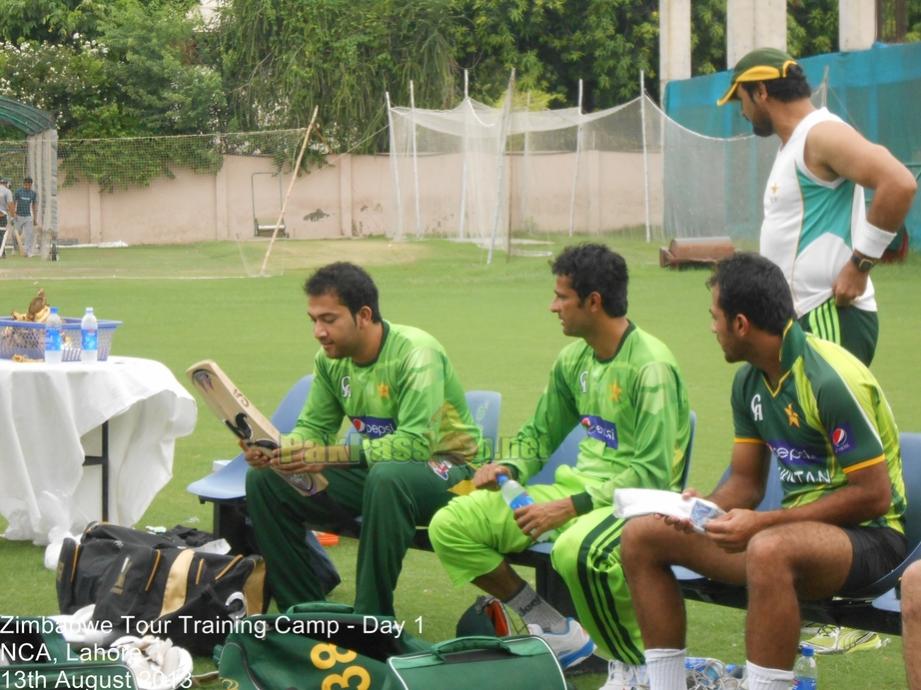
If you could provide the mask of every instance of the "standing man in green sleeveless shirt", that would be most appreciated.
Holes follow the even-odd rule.
[[[292,432],[283,439],[283,447],[303,446],[276,468],[289,472],[322,471],[330,486],[322,493],[305,498],[274,472],[264,468],[267,460],[259,451],[248,451],[247,500],[258,545],[266,561],[269,584],[281,610],[295,603],[324,599],[324,591],[311,572],[312,555],[304,542],[305,527],[336,528],[343,518],[362,516],[356,579],[355,610],[367,614],[394,615],[393,595],[404,557],[418,525],[426,525],[433,514],[451,498],[454,485],[473,476],[476,467],[488,457],[488,449],[468,409],[462,387],[442,345],[421,329],[384,322],[378,304],[378,291],[370,276],[358,266],[342,262],[320,268],[306,282],[308,313],[321,348],[315,358],[314,379],[305,407]],[[361,462],[354,467],[325,467],[314,458],[337,455],[330,447],[336,445],[344,417],[360,436]]]

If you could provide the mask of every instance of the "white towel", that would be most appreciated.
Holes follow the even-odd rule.
[[[614,514],[621,518],[629,518],[649,514],[660,514],[690,521],[695,531],[703,533],[706,523],[712,519],[724,514],[724,511],[711,501],[697,497],[686,498],[677,492],[649,489],[617,489],[614,493]]]

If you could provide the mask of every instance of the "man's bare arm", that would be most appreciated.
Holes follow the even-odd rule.
[[[731,459],[731,473],[725,482],[714,490],[707,498],[727,511],[736,508],[754,508],[759,504],[764,495],[770,459],[770,451],[765,444],[744,439],[736,441],[733,447]]]
[[[850,126],[837,122],[825,122],[815,126],[809,133],[805,150],[805,161],[810,170],[820,178],[830,180],[841,176],[874,191],[872,202],[868,210],[867,219],[872,225],[890,232],[895,232],[900,228],[910,209],[918,185],[912,173],[883,146],[871,143]]]

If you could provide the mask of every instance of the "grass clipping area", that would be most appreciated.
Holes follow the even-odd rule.
[[[9,257],[0,264],[2,309],[22,308],[40,286],[65,316],[79,316],[91,304],[99,318],[123,320],[113,341],[113,353],[162,360],[182,382],[188,365],[205,358],[215,359],[259,408],[269,414],[293,382],[311,369],[316,348],[301,286],[312,269],[330,261],[349,260],[365,265],[379,285],[383,318],[424,328],[442,341],[465,388],[499,390],[503,395],[501,434],[510,436],[531,415],[557,353],[570,340],[561,334],[558,321],[548,310],[554,284],[547,258],[498,256],[493,265],[484,265],[485,251],[475,246],[441,241],[390,243],[385,240],[279,242],[275,249],[284,268],[261,280],[245,277],[240,246],[232,243],[117,249],[63,249],[61,262],[51,263]],[[732,440],[729,394],[735,366],[727,364],[710,330],[707,270],[672,271],[658,268],[657,248],[629,235],[595,237],[624,254],[630,270],[629,317],[669,345],[680,362],[698,424],[689,484],[709,491],[728,463]],[[881,337],[874,368],[902,430],[921,430],[921,415],[915,398],[921,379],[916,357],[921,321],[921,258],[914,255],[903,265],[879,265],[873,272],[881,314]],[[209,473],[214,459],[233,457],[238,451],[232,437],[202,405],[194,434],[177,442],[172,478],[137,526],[184,524],[209,530],[212,512],[184,490],[187,484]],[[433,553],[409,552],[396,594],[397,614],[412,629],[433,642],[453,637],[456,620],[478,595],[474,587],[453,588]],[[42,547],[0,540],[0,614],[43,615],[58,613],[52,572],[42,569]],[[824,688],[905,688],[900,638],[877,651],[819,659],[819,672]],[[737,663],[744,661],[743,613],[715,606],[689,604],[689,653]],[[345,540],[329,550],[344,579],[332,599],[352,603],[356,542]],[[602,677],[576,678],[576,688],[598,688]],[[266,244],[253,243],[252,263],[257,266]],[[89,468],[86,480],[98,484],[97,468]],[[209,660],[199,659],[198,670],[210,668]],[[212,276],[221,280],[169,280]],[[568,240],[560,239],[551,248],[557,252]]]

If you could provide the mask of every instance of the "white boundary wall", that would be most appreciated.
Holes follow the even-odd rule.
[[[149,186],[101,193],[96,185],[84,184],[59,187],[59,237],[66,242],[93,243],[122,241],[128,244],[169,244],[254,238],[252,193],[255,188],[257,216],[273,224],[279,208],[277,178],[262,174],[253,179],[253,173],[275,173],[271,158],[227,155],[218,175],[197,174],[186,170],[175,170],[175,179],[157,178]],[[321,239],[357,236],[384,235],[395,220],[391,171],[388,155],[330,156],[331,164],[296,179],[285,216],[288,236],[295,239]],[[604,231],[640,225],[644,222],[644,206],[639,154],[601,154],[591,167],[609,193],[602,196],[592,207],[591,231]],[[558,185],[555,171],[574,167],[576,153],[532,157],[547,174],[534,175],[530,183],[530,198],[540,200],[540,204],[531,203],[528,215],[533,217],[541,231],[566,233],[569,221],[570,188]],[[461,181],[444,172],[460,168],[437,155],[425,158],[425,171],[437,177],[445,190],[457,190]],[[661,175],[661,154],[650,154],[653,175]],[[458,212],[453,202],[443,209],[448,216]],[[285,173],[281,187],[286,190],[290,177]],[[512,156],[512,175],[516,174],[516,157]],[[513,197],[511,209],[520,208]]]

